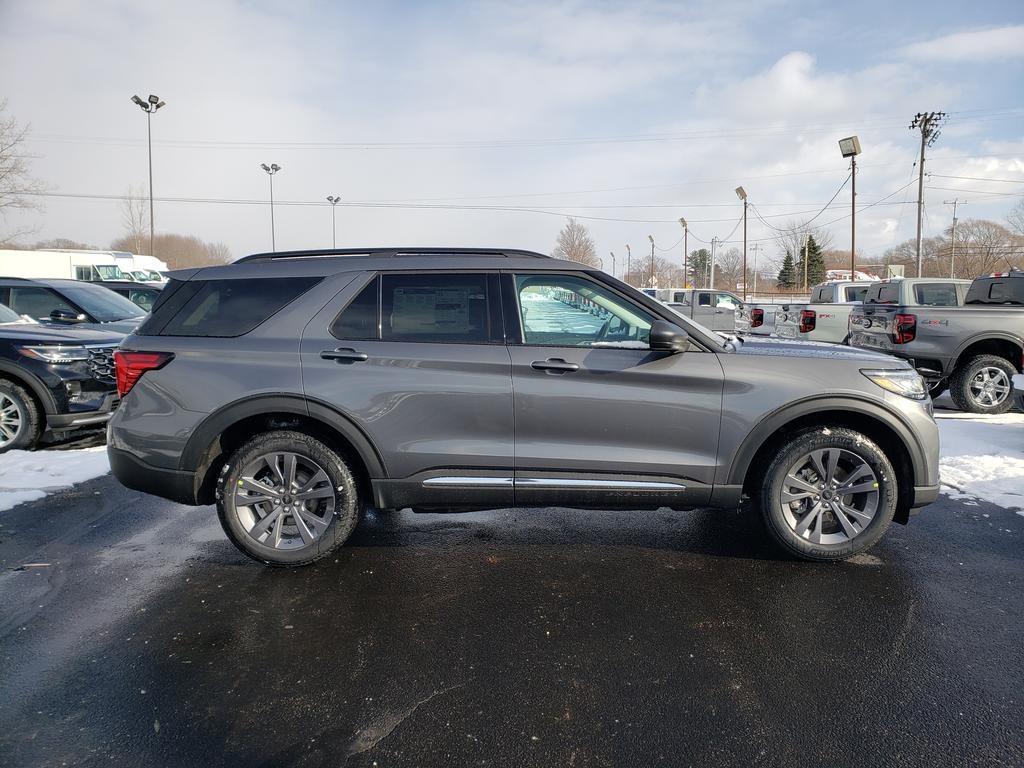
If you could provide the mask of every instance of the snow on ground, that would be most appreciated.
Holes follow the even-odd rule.
[[[1024,414],[1010,413],[993,416],[984,416],[937,409],[935,414],[940,433],[940,479],[943,485],[942,492],[954,498],[979,498],[1005,508],[1014,509],[1024,517]]]
[[[12,450],[0,456],[0,511],[9,509],[21,503],[36,500],[56,491],[65,489],[107,473],[110,469],[105,446],[99,446],[74,450],[54,450],[33,452],[18,450]]]

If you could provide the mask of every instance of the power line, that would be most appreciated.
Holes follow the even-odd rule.
[[[1007,179],[987,177],[959,176],[937,174],[933,172],[926,174],[931,178],[941,178],[967,180],[974,180],[990,182],[1024,184],[1024,179]]]

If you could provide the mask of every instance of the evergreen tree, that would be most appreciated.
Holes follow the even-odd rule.
[[[806,247],[807,261],[807,282],[808,286],[813,286],[825,281],[826,277],[826,271],[823,253],[821,247],[815,240],[813,236],[809,236]]]
[[[778,274],[777,283],[778,288],[782,290],[791,290],[796,287],[796,276],[792,254],[787,248],[783,261],[782,266]]]
[[[689,280],[693,287],[698,288],[702,288],[707,287],[707,283],[708,269],[710,265],[710,251],[705,248],[691,251],[687,267],[690,273]]]

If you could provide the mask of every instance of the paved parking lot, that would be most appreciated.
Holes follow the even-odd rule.
[[[212,509],[181,507],[125,490],[108,476],[4,513],[0,526],[0,765],[438,766],[445,765],[1024,765],[1024,614],[1023,517],[983,502],[970,506],[945,498],[852,564],[812,565],[779,559],[744,513],[586,513],[558,509],[450,516],[402,514],[368,517],[336,559],[299,571],[268,570],[244,558],[223,538]]]

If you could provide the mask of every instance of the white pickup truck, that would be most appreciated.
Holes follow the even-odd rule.
[[[811,294],[810,302],[788,313],[785,322],[776,323],[776,334],[783,338],[798,339],[840,344],[845,343],[848,337],[848,321],[850,313],[855,306],[859,305],[868,289],[872,285],[872,281],[846,281],[840,280],[822,283],[814,287]]]

